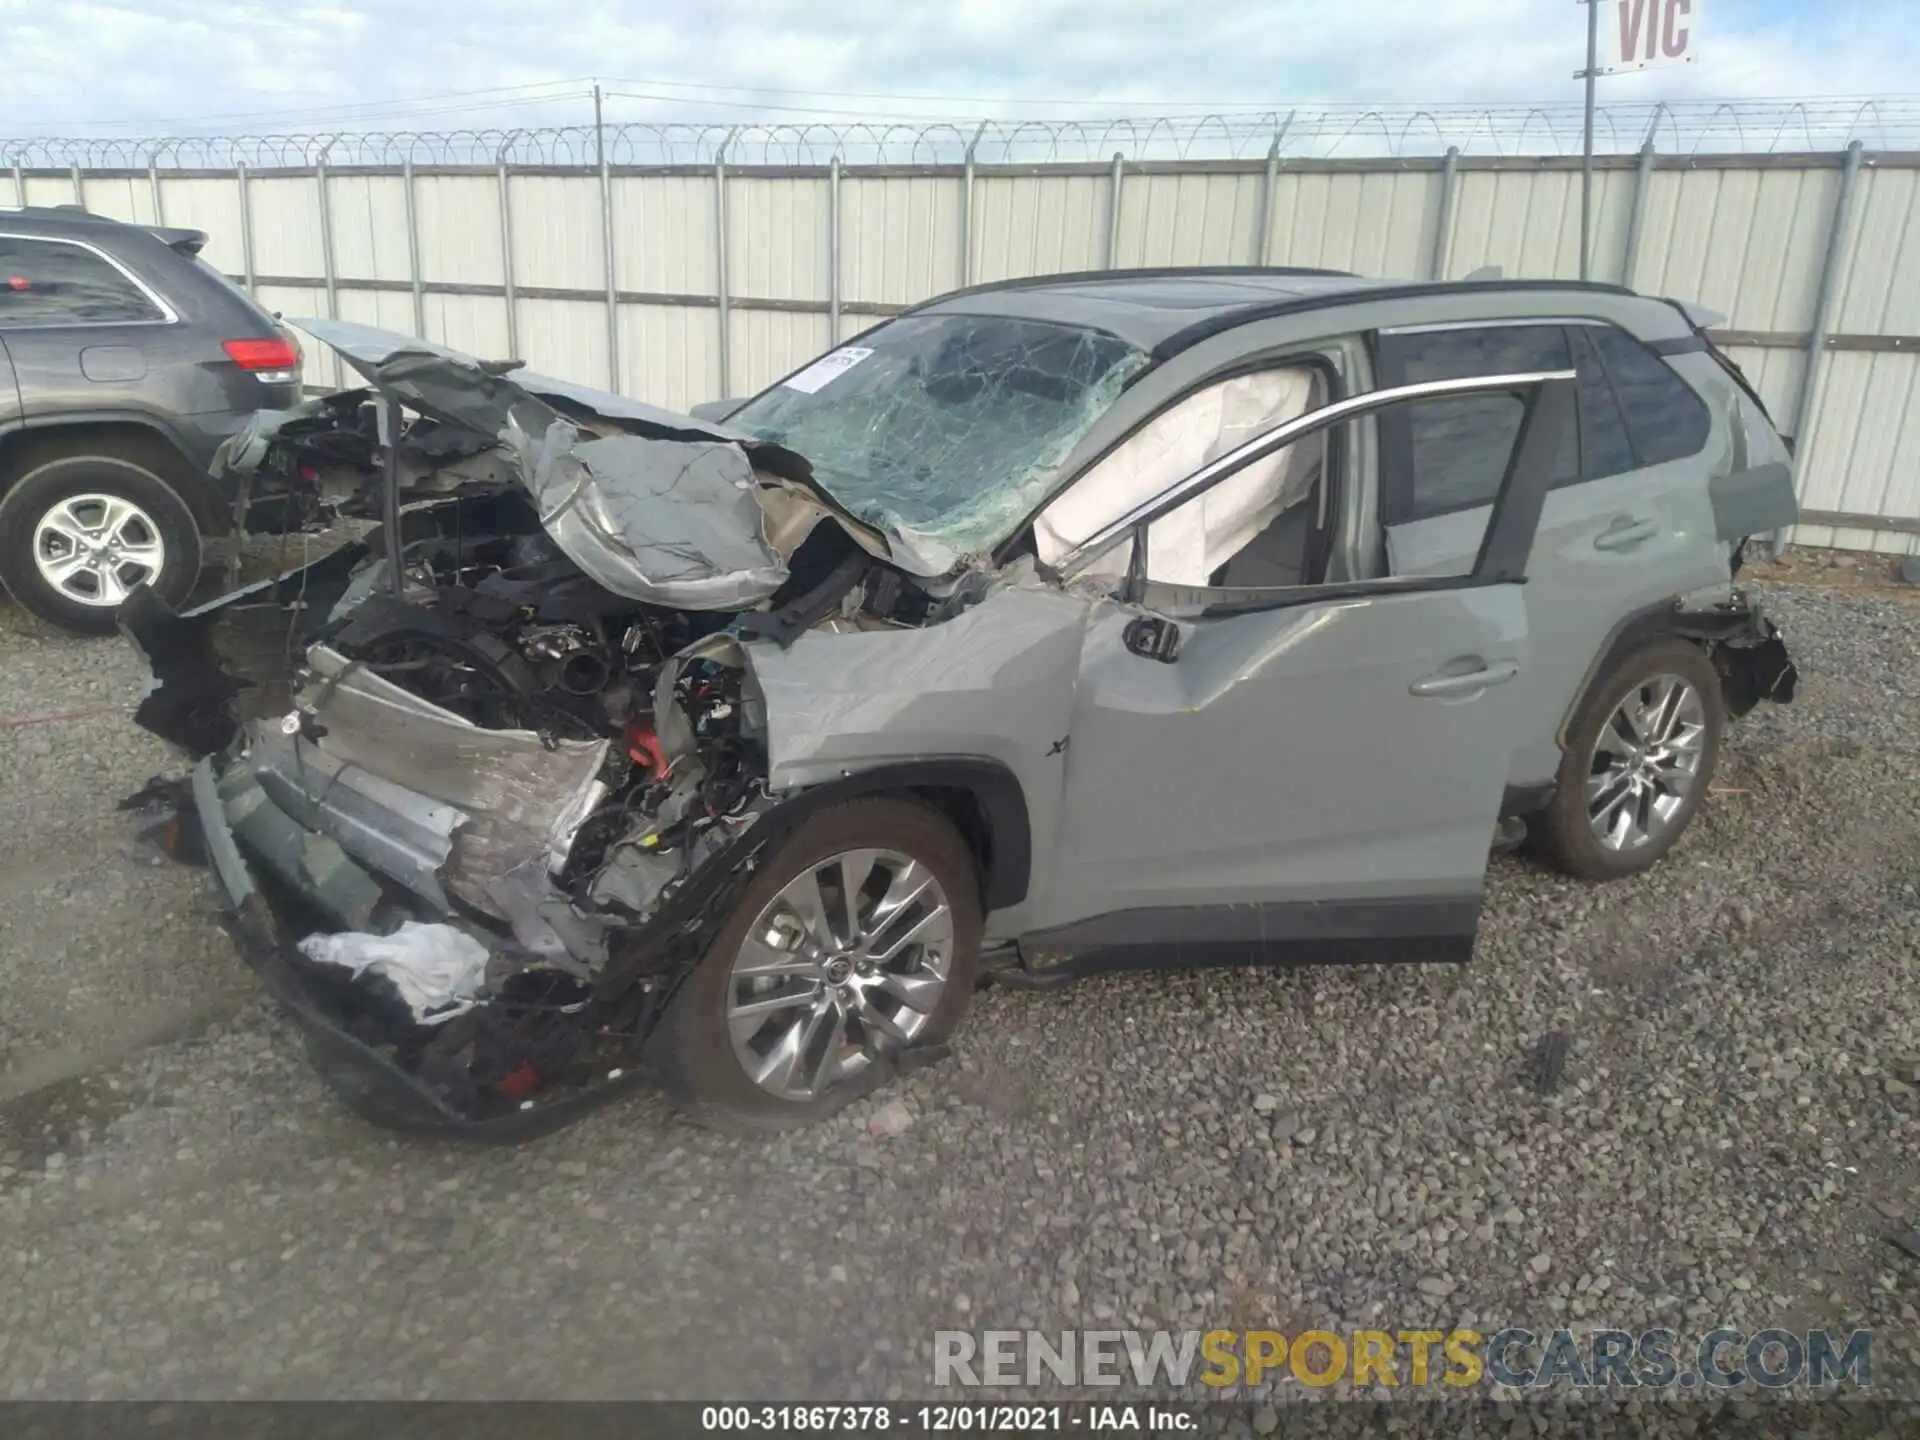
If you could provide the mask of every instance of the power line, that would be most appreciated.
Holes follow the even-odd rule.
[[[212,113],[181,117],[148,117],[90,122],[96,127],[195,125],[261,119],[295,122],[332,117],[349,118],[375,118],[386,110],[401,114],[434,114],[521,104],[577,99],[591,92],[592,79],[572,78],[510,86],[441,92],[423,96],[349,102],[328,106],[296,106],[254,111]],[[514,96],[530,90],[546,90],[552,93],[527,99],[486,100],[491,96]],[[408,111],[397,107],[434,104],[434,109]],[[445,106],[446,101],[468,102],[455,107]],[[63,121],[40,122],[60,125]]]

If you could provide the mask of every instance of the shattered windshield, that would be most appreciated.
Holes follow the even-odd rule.
[[[975,315],[941,314],[903,317],[816,361],[729,417],[728,425],[806,455],[821,486],[855,517],[949,561],[989,549],[1045,498],[1070,450],[1147,361],[1145,353],[1103,332],[1034,320]]]

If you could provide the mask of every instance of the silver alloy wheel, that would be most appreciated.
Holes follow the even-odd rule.
[[[1704,755],[1706,739],[1705,700],[1688,680],[1665,672],[1647,679],[1627,694],[1599,732],[1590,760],[1586,794],[1592,832],[1603,848],[1617,852],[1637,850],[1667,834],[1692,791]]]
[[[879,1049],[905,1046],[925,1028],[945,993],[953,952],[953,918],[947,897],[931,869],[906,854],[888,849],[855,849],[828,856],[790,880],[756,917],[734,960],[727,988],[727,1022],[737,1060],[760,1089],[788,1101],[808,1102],[868,1066]]]
[[[85,493],[61,500],[42,516],[33,532],[33,556],[40,576],[64,598],[88,606],[118,606],[138,583],[156,581],[166,564],[166,549],[158,525],[142,508],[121,497],[99,493]]]

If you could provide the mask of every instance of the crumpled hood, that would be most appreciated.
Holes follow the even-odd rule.
[[[896,560],[884,535],[851,519],[810,483],[811,467],[803,457],[729,428],[503,364],[488,363],[428,341],[346,321],[298,318],[290,322],[330,347],[378,393],[506,458],[506,471],[532,494],[546,533],[585,573],[614,593],[639,601],[682,609],[722,610],[748,608],[773,594],[788,578],[787,560],[818,519],[832,517],[864,548],[881,559]],[[223,447],[216,466],[244,474],[264,461],[274,436],[287,421],[316,413],[311,401],[293,410],[260,414]],[[435,455],[408,455],[407,473],[433,472]]]

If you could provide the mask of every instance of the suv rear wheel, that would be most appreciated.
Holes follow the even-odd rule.
[[[819,1119],[875,1088],[885,1052],[944,1041],[958,1025],[971,1001],[982,921],[974,864],[965,842],[943,815],[915,801],[866,798],[823,810],[807,821],[762,864],[701,964],[679,989],[656,1035],[654,1053],[672,1098],[698,1117],[734,1130],[777,1130]]]
[[[1719,676],[1709,657],[1691,641],[1671,637],[1646,645],[1610,665],[1591,687],[1571,730],[1553,798],[1539,818],[1540,840],[1549,859],[1567,874],[1594,880],[1618,879],[1648,869],[1670,850],[1703,801],[1714,770],[1726,717]]]
[[[202,556],[200,533],[192,512],[178,492],[157,473],[151,456],[79,442],[69,454],[37,454],[0,497],[0,583],[23,607],[63,628],[84,633],[112,633],[118,606],[136,585],[146,583],[173,606],[187,598],[199,576]]]

